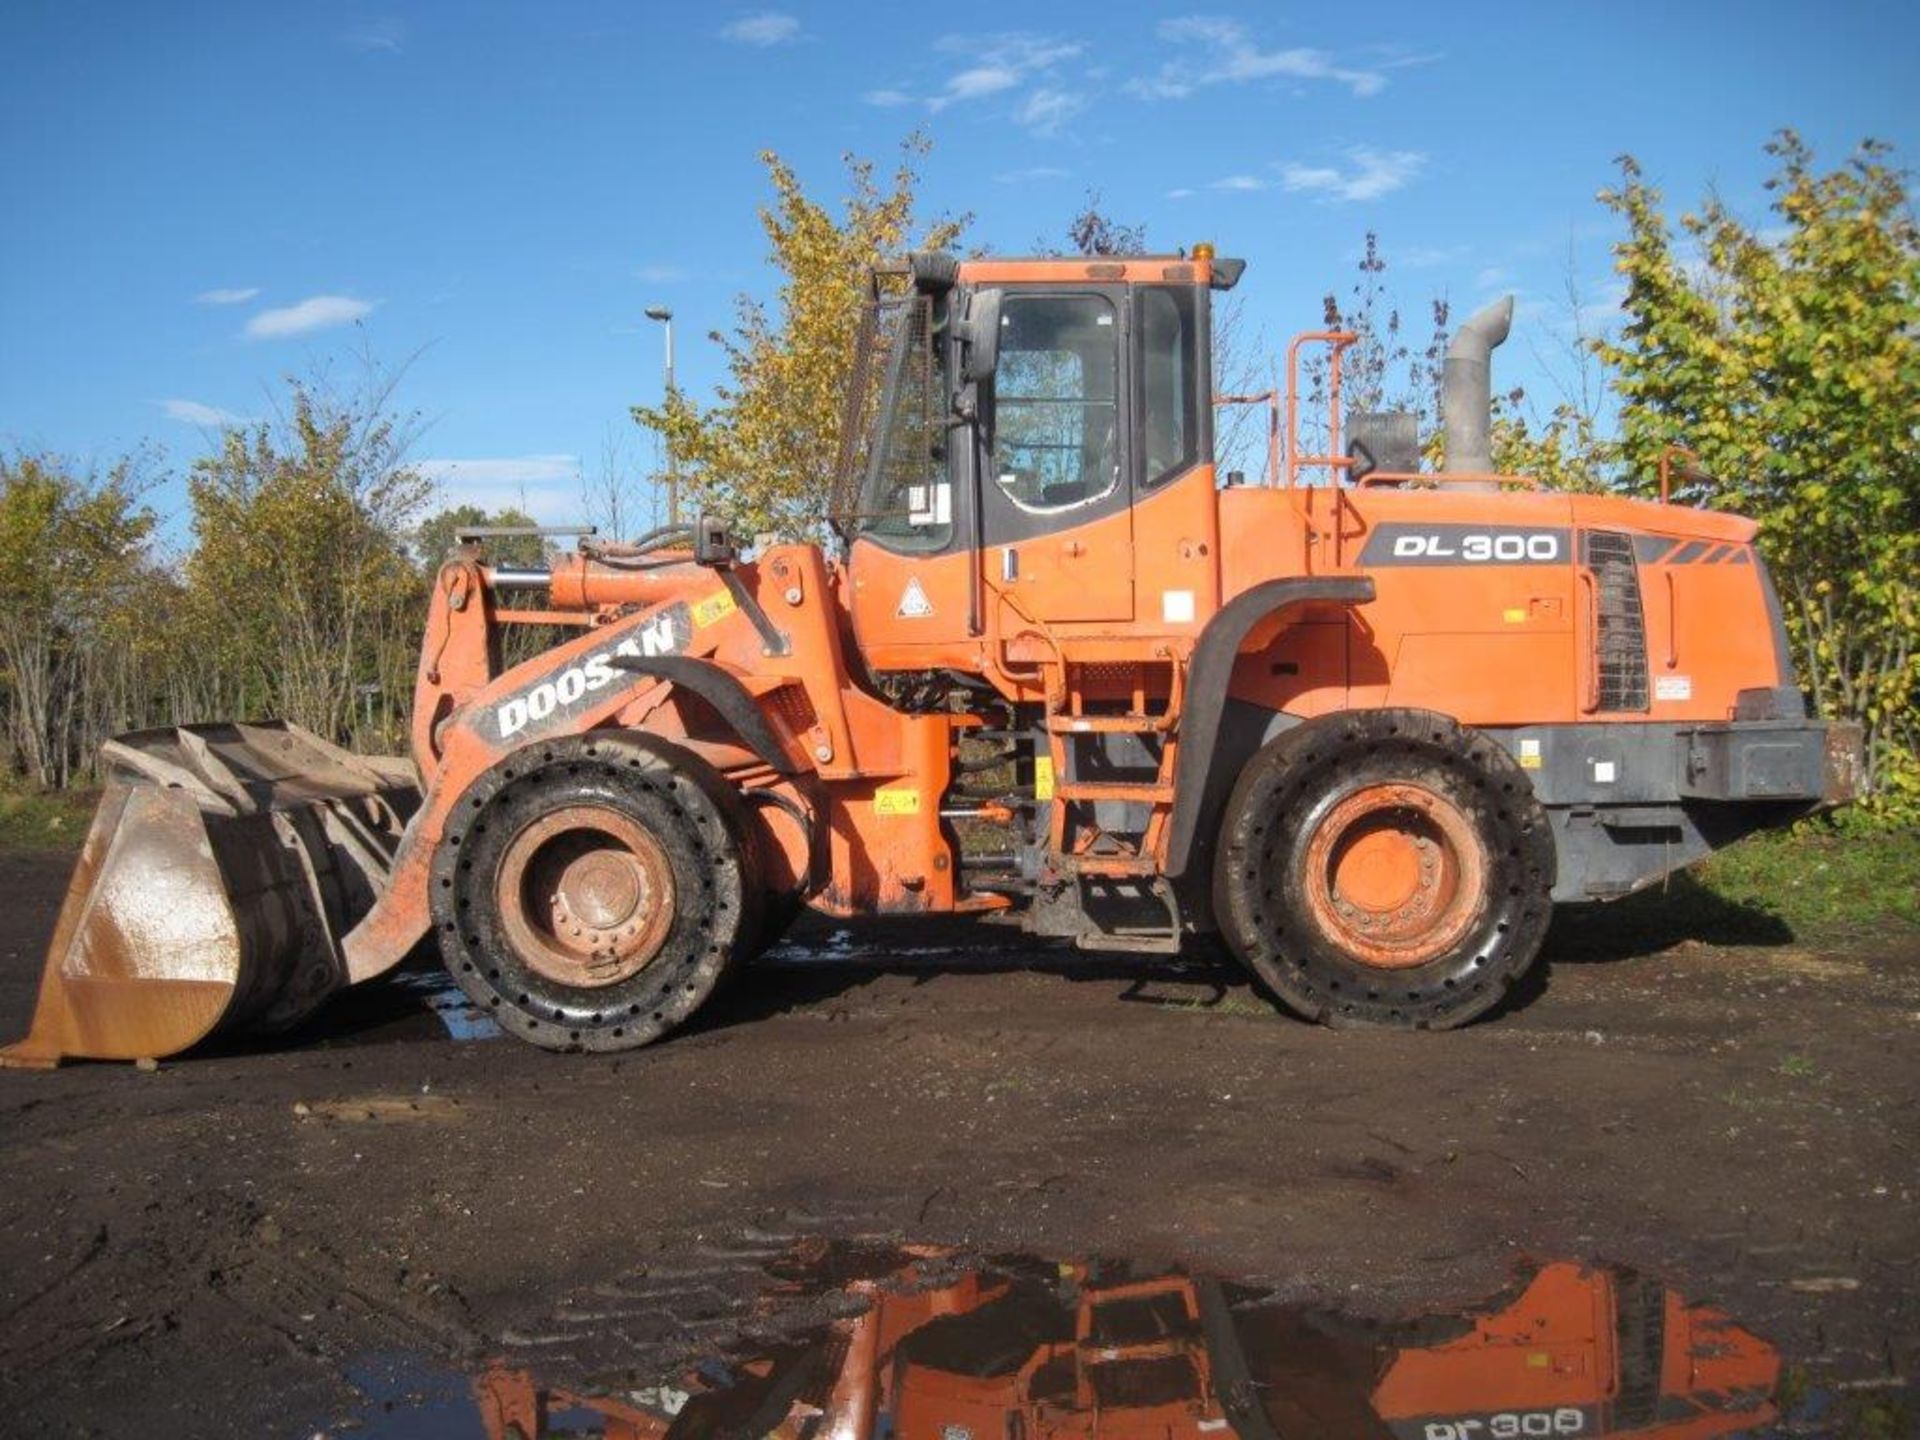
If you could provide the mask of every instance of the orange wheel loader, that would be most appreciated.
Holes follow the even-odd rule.
[[[1212,392],[1210,303],[1245,267],[1201,247],[1188,256],[1018,260],[923,254],[874,273],[847,397],[837,489],[817,544],[767,544],[749,556],[710,518],[618,543],[587,536],[537,570],[490,562],[482,540],[462,544],[433,583],[411,720],[412,768],[352,756],[290,725],[214,725],[125,737],[108,748],[110,782],[54,936],[36,1017],[8,1063],[170,1054],[225,1026],[286,1023],[431,944],[463,990],[512,1034],[550,1049],[625,1050],[669,1033],[806,906],[834,917],[980,912],[1092,949],[1172,954],[1190,933],[1217,932],[1286,1008],[1336,1026],[1455,1027],[1492,1008],[1537,959],[1553,906],[1621,897],[1741,836],[1849,799],[1860,771],[1858,730],[1808,718],[1753,522],[1728,514],[1610,496],[1558,494],[1490,469],[1489,356],[1510,325],[1510,300],[1477,313],[1453,338],[1444,369],[1445,471],[1423,474],[1409,416],[1341,413],[1338,332],[1294,342],[1265,476],[1216,472]],[[1303,427],[1296,378],[1304,345],[1329,351],[1329,413]],[[519,664],[503,665],[501,636],[516,624],[567,637]]]
[[[785,1335],[771,1354],[712,1356],[689,1374],[639,1390],[581,1392],[548,1385],[535,1373],[495,1361],[474,1382],[474,1400],[489,1440],[536,1440],[591,1431],[613,1440],[668,1440],[730,1434],[789,1440],[822,1435],[844,1440],[1203,1440],[1222,1433],[1247,1439],[1471,1440],[1634,1435],[1680,1440],[1754,1431],[1777,1420],[1778,1352],[1719,1312],[1628,1269],[1557,1262],[1524,1270],[1504,1294],[1463,1313],[1377,1321],[1276,1302],[1251,1290],[1177,1272],[1135,1276],[1106,1265],[995,1261],[964,1269],[937,1253],[884,1279],[854,1281],[844,1297],[859,1308],[814,1330]]]

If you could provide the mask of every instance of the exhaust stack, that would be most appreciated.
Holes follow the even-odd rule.
[[[1442,414],[1445,437],[1444,474],[1486,474],[1492,471],[1490,432],[1491,390],[1490,355],[1509,335],[1515,299],[1510,294],[1476,312],[1453,336],[1444,361],[1442,383]]]

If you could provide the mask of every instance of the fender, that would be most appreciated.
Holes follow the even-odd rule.
[[[1241,645],[1260,621],[1310,603],[1365,604],[1376,598],[1373,578],[1360,576],[1283,578],[1260,583],[1237,596],[1207,622],[1193,652],[1179,725],[1172,808],[1165,872],[1176,879],[1184,874],[1192,854],[1227,697],[1227,689]]]
[[[706,701],[747,747],[780,775],[793,777],[808,773],[808,769],[792,758],[776,736],[759,706],[738,676],[708,660],[683,656],[621,655],[611,660],[612,668],[662,679],[693,693]]]

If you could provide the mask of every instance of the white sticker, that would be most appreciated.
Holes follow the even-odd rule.
[[[1162,593],[1164,623],[1181,624],[1193,622],[1195,616],[1194,592],[1187,590],[1169,590]]]
[[[1612,761],[1595,761],[1592,766],[1594,783],[1613,783],[1616,779],[1616,764]]]
[[[1655,678],[1655,699],[1661,701],[1685,701],[1691,699],[1691,681],[1688,675],[1662,675]]]
[[[928,618],[936,612],[916,575],[910,578],[902,594],[896,613],[898,618]]]
[[[1523,769],[1537,770],[1542,768],[1543,760],[1540,740],[1536,738],[1522,738],[1519,743],[1519,764]]]

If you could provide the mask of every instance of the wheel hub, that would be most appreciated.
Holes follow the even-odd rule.
[[[497,895],[506,936],[529,967],[551,980],[573,986],[609,986],[635,975],[658,954],[671,927],[675,899],[672,868],[656,837],[628,815],[609,808],[583,805],[555,810],[526,826],[511,840],[503,856]]]
[[[1400,969],[1428,963],[1455,945],[1472,925],[1480,907],[1487,858],[1470,822],[1455,802],[1421,785],[1399,783],[1370,785],[1345,796],[1328,811],[1315,828],[1307,850],[1308,900],[1318,924],[1357,961],[1377,968]]]

